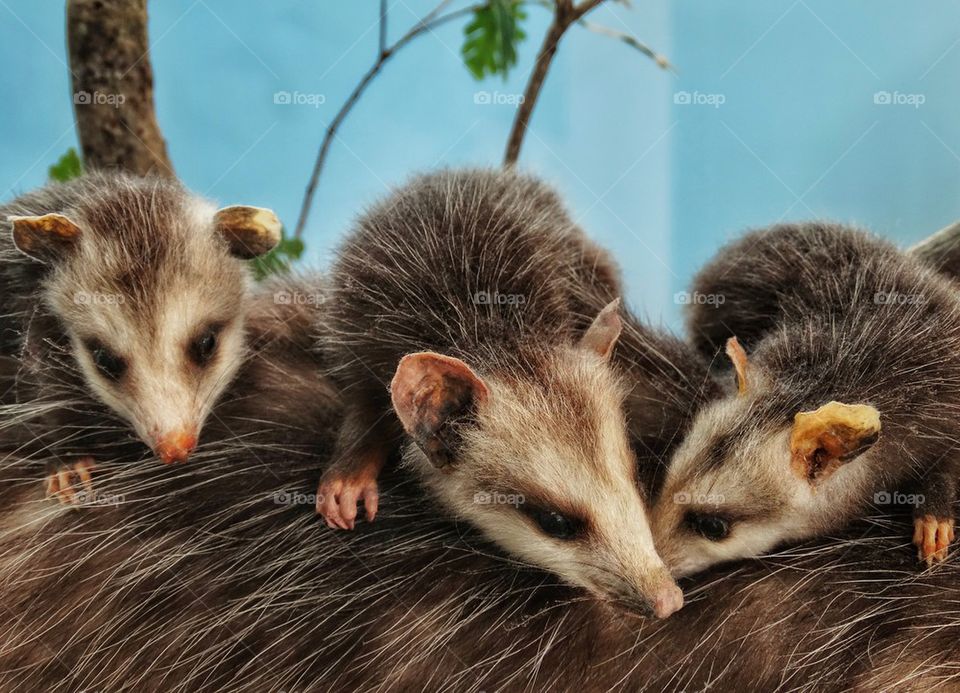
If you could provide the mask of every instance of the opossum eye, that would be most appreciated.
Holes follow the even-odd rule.
[[[126,361],[106,347],[98,343],[93,343],[88,345],[92,359],[96,367],[107,377],[113,380],[119,380],[125,372],[127,367]]]
[[[569,540],[577,536],[582,528],[582,522],[564,515],[558,512],[532,507],[524,509],[527,513],[537,524],[542,531],[549,536],[562,540]]]
[[[730,529],[729,522],[724,518],[718,516],[695,513],[692,512],[687,514],[686,521],[693,529],[704,537],[711,541],[720,541],[726,538],[729,534]]]
[[[202,366],[207,364],[215,354],[218,342],[218,336],[219,328],[215,327],[209,327],[191,342],[189,349],[190,358],[198,365]]]

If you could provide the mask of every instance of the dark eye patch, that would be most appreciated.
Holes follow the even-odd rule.
[[[198,366],[203,367],[213,360],[218,350],[220,335],[223,329],[223,325],[219,323],[214,323],[209,325],[198,333],[190,342],[187,348],[188,355],[191,361]]]
[[[688,527],[705,538],[711,541],[718,542],[725,539],[729,536],[732,523],[730,518],[717,514],[706,512],[692,511],[688,511],[685,516],[684,521]]]
[[[107,378],[114,381],[119,381],[127,371],[127,363],[125,359],[100,342],[95,340],[91,340],[85,344],[97,369]]]
[[[521,510],[536,523],[539,529],[546,535],[559,540],[568,541],[576,538],[582,535],[586,524],[582,519],[550,509],[527,503],[521,506]]]

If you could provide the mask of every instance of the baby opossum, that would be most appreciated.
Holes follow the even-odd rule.
[[[506,550],[624,608],[667,616],[682,606],[682,596],[654,551],[622,409],[627,386],[608,362],[622,329],[615,266],[570,220],[555,194],[540,182],[513,172],[453,171],[419,177],[368,213],[345,242],[333,267],[322,344],[347,405],[338,449],[319,486],[317,507],[332,528],[353,528],[360,499],[371,521],[378,507],[377,476],[405,432],[404,460],[450,511],[474,524]],[[587,314],[594,320],[583,326],[578,317]]]
[[[954,286],[944,277],[889,244],[859,231],[829,223],[778,226],[749,234],[725,249],[700,274],[696,290],[723,296],[722,309],[737,336],[726,345],[736,370],[738,391],[702,409],[670,464],[664,489],[651,514],[659,549],[675,575],[689,574],[718,561],[761,554],[783,541],[802,539],[835,530],[866,511],[870,503],[905,502],[913,507],[917,553],[928,563],[945,558],[954,533],[953,515],[960,436],[960,305]],[[736,269],[737,276],[726,284],[724,271]]]
[[[121,418],[166,464],[187,461],[212,406],[231,381],[244,352],[244,315],[249,276],[243,261],[269,251],[279,241],[280,225],[274,214],[262,208],[234,206],[219,210],[173,181],[157,178],[139,178],[117,173],[91,173],[64,184],[55,184],[25,195],[0,208],[0,222],[8,229],[0,235],[0,294],[5,302],[0,321],[0,356],[20,358],[19,405],[53,397],[64,403],[30,424],[37,443],[58,465],[49,479],[50,491],[72,500],[72,483],[77,477],[88,486],[94,459],[86,452],[107,437],[117,437],[114,421]]]

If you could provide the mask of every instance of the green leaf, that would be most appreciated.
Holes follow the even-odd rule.
[[[479,80],[489,75],[501,75],[505,80],[510,70],[517,62],[517,46],[527,37],[521,26],[521,22],[527,18],[519,0],[489,0],[486,4],[474,11],[472,19],[465,28],[465,38],[461,51],[464,63],[475,79]]]
[[[300,259],[305,249],[305,244],[301,239],[288,237],[283,229],[281,241],[266,255],[251,260],[251,264],[256,280],[260,281],[271,275],[288,273],[291,269],[294,262]]]
[[[75,149],[71,147],[65,154],[60,157],[56,164],[49,167],[48,173],[50,181],[65,182],[78,177],[82,174],[82,163]]]

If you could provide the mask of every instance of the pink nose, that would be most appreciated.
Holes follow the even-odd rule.
[[[665,618],[682,608],[684,602],[682,590],[675,584],[671,583],[667,583],[654,595],[652,605],[654,615],[658,618]]]
[[[187,461],[197,444],[197,438],[195,432],[188,432],[182,431],[160,437],[155,446],[155,452],[162,461],[167,464],[183,463]]]

